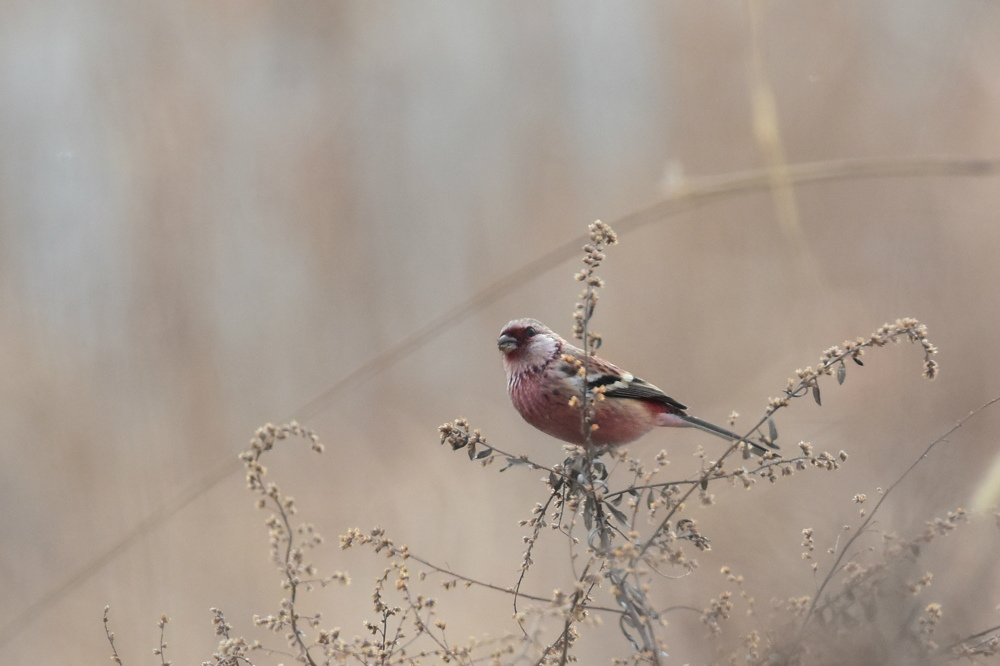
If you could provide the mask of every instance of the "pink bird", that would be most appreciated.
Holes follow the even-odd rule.
[[[511,321],[503,329],[497,343],[502,354],[508,383],[508,393],[515,408],[529,424],[558,439],[578,445],[586,445],[587,439],[583,431],[579,401],[582,397],[583,379],[580,369],[585,357],[584,351],[570,344],[539,321],[525,318]],[[656,427],[695,427],[732,442],[740,440],[740,435],[686,413],[686,406],[651,384],[599,357],[590,357],[586,381],[591,390],[603,387],[603,398],[595,403],[594,428],[589,441],[602,452],[638,439]],[[763,451],[758,445],[751,443],[754,448]]]

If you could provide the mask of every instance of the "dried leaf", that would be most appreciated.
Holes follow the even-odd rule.
[[[837,372],[837,377],[838,383],[842,385],[846,377],[846,367],[843,361],[841,361],[838,367]]]
[[[817,404],[821,406],[820,392],[818,384],[813,384],[812,389],[812,393],[815,400]]]
[[[778,437],[778,433],[776,425],[772,418],[768,417],[769,439],[771,443],[775,442]]]
[[[523,458],[506,457],[507,464],[502,468],[498,471],[502,472],[505,471],[511,467],[515,466],[524,465],[532,465],[533,463]]]
[[[864,365],[860,358],[856,356],[852,356],[853,361],[857,364],[857,365],[862,366]]]
[[[602,460],[594,460],[592,464],[594,469],[597,473],[599,480],[607,480],[609,473],[605,464]]]
[[[625,625],[634,628],[635,624],[628,615],[623,613],[620,619],[620,628],[622,633],[637,652],[642,650],[639,642],[631,635]]]
[[[625,527],[630,527],[626,515],[622,512],[616,508],[610,505],[606,505],[608,510],[614,517],[620,523]]]

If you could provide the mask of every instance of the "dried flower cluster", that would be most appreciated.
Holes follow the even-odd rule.
[[[489,444],[478,429],[472,431],[467,420],[463,418],[438,426],[441,444],[448,444],[453,450],[466,449],[470,460],[479,460],[483,466],[491,464],[499,457],[506,459],[506,465],[500,469],[501,472],[517,465],[524,465],[534,468],[541,467],[528,460],[527,456],[523,455],[514,456],[494,447]]]
[[[597,290],[604,286],[604,282],[595,272],[605,258],[604,252],[608,246],[617,244],[617,235],[609,225],[598,220],[589,226],[590,243],[584,245],[583,269],[575,275],[575,279],[586,284],[573,311],[573,333],[575,338],[581,340],[585,355],[582,361],[565,354],[563,360],[575,364],[581,377],[588,377],[590,360],[601,345],[602,340],[601,336],[590,331],[590,325],[598,300]],[[587,434],[589,443],[590,434],[598,427],[594,422],[594,405],[597,400],[603,399],[604,387],[591,391],[584,381],[583,395],[574,396],[571,406],[579,407],[581,415],[581,430]]]
[[[767,645],[756,645],[760,655],[753,663],[859,663],[890,651],[899,655],[892,663],[932,664],[948,662],[961,657],[964,647],[974,644],[977,649],[989,649],[986,643],[995,638],[1000,627],[944,647],[937,644],[932,637],[943,616],[942,606],[935,602],[907,601],[930,586],[933,576],[929,571],[917,580],[907,582],[901,574],[917,562],[923,546],[952,532],[968,520],[965,511],[958,509],[927,523],[924,532],[906,540],[890,534],[882,534],[883,547],[877,555],[870,549],[855,553],[845,562],[835,561],[824,583],[839,578],[839,587],[824,595],[825,583],[816,596],[793,597],[784,601],[782,609],[787,615],[784,630],[774,635]],[[808,549],[803,556],[811,559],[814,546],[813,530],[805,529],[803,545]],[[852,641],[843,641],[841,636],[852,636]],[[985,643],[978,640],[990,634]]]
[[[853,341],[846,341],[842,347],[834,346],[825,350],[816,369],[810,366],[795,371],[799,381],[789,379],[783,397],[770,399],[768,416],[779,408],[787,406],[792,398],[800,397],[811,391],[817,404],[821,404],[818,380],[821,376],[835,374],[840,385],[844,383],[846,376],[846,360],[850,359],[858,365],[863,365],[861,359],[866,348],[882,347],[890,343],[897,343],[904,339],[920,344],[924,353],[923,377],[933,380],[937,377],[939,367],[937,361],[932,358],[939,350],[928,340],[926,326],[912,318],[896,319],[895,324],[884,324],[866,339],[860,337]]]
[[[584,246],[584,268],[574,276],[576,280],[585,283],[585,287],[575,308],[573,315],[574,322],[573,331],[575,338],[582,341],[584,349],[591,351],[600,347],[600,335],[588,334],[587,330],[598,300],[597,289],[604,286],[603,280],[596,275],[596,270],[605,258],[604,252],[607,247],[618,242],[616,234],[609,225],[598,220],[589,226],[590,242]]]

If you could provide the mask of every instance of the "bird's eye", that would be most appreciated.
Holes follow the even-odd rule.
[[[529,327],[525,329],[525,335],[529,338],[534,336],[538,333],[534,327]]]

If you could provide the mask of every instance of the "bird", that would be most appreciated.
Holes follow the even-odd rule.
[[[502,354],[509,396],[515,408],[530,425],[559,440],[586,447],[599,454],[639,439],[656,427],[694,427],[731,442],[744,441],[740,435],[687,413],[687,407],[652,384],[595,355],[588,360],[584,351],[568,342],[538,320],[523,318],[510,321],[502,330],[496,344]],[[583,391],[583,366],[587,368],[587,387],[597,393],[592,426],[588,438],[581,416],[580,401]],[[767,450],[753,442],[747,442],[758,452]]]

